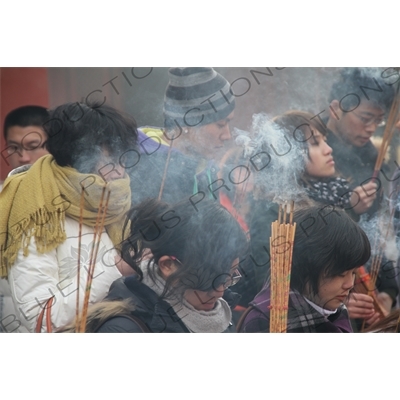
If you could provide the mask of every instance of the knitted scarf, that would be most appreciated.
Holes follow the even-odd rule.
[[[351,208],[350,201],[351,194],[348,182],[347,180],[341,177],[332,177],[328,178],[323,178],[319,179],[307,178],[307,181],[301,179],[301,184],[305,187],[309,197],[319,203],[337,206],[341,208]]]
[[[227,302],[221,298],[217,301],[214,309],[209,311],[197,310],[183,298],[182,299],[171,296],[165,299],[172,307],[177,315],[190,332],[201,333],[219,333],[225,331],[229,326],[232,316],[231,310]],[[152,264],[148,267],[148,261],[146,261],[141,263],[140,267],[143,272],[143,283],[160,296],[163,292],[165,284],[164,279],[156,272],[157,264]],[[148,272],[148,268],[153,268],[152,269],[152,274],[155,278],[155,282],[153,281]]]
[[[100,202],[104,185],[106,189],[103,205],[109,189],[110,197],[104,225],[114,245],[118,245],[122,238],[122,226],[124,219],[124,214],[129,210],[131,199],[129,178],[120,179],[107,183],[98,175],[90,174],[82,174],[70,167],[60,167],[51,155],[47,155],[36,161],[28,171],[7,178],[0,196],[0,247],[1,277],[7,277],[9,269],[15,261],[18,252],[22,247],[24,256],[28,256],[28,249],[32,236],[35,240],[37,251],[42,254],[51,251],[66,240],[66,234],[64,228],[65,217],[67,216],[77,221],[80,219],[80,204],[82,185],[85,189],[83,217],[83,224],[95,227]]]

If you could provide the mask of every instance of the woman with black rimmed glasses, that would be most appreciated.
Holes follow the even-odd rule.
[[[248,245],[246,235],[238,223],[225,208],[215,201],[205,200],[194,206],[188,201],[170,205],[153,199],[147,200],[131,210],[126,223],[130,226],[130,235],[124,241],[122,247],[122,257],[133,269],[131,275],[117,280],[112,284],[106,301],[93,306],[89,313],[86,331],[103,333],[120,332],[194,332],[205,333],[234,332],[231,307],[235,306],[235,296],[228,288],[237,283],[240,278],[239,265],[247,251]],[[73,331],[73,326],[63,328],[62,332]]]

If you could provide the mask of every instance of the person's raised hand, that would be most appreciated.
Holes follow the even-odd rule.
[[[377,182],[372,181],[357,187],[354,189],[350,199],[351,206],[353,211],[358,214],[362,214],[366,212],[370,208],[377,197],[378,187]]]
[[[344,303],[347,307],[349,313],[349,317],[352,319],[360,318],[363,319],[369,319],[374,317],[375,311],[372,297],[365,294],[359,293],[350,293],[349,297]]]

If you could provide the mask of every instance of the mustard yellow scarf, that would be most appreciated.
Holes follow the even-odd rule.
[[[1,277],[7,277],[9,269],[15,261],[18,251],[23,247],[24,255],[28,255],[28,248],[32,235],[35,239],[38,252],[43,253],[51,251],[66,240],[66,234],[64,228],[65,215],[79,222],[82,185],[85,189],[83,219],[83,224],[95,227],[100,202],[104,186],[106,186],[106,195],[110,190],[110,196],[104,225],[114,245],[118,246],[123,236],[122,228],[126,212],[130,209],[131,199],[129,177],[106,183],[100,176],[92,174],[82,174],[70,167],[60,167],[51,155],[47,155],[36,161],[28,171],[7,178],[0,194],[0,247]],[[105,195],[103,205],[107,202]]]

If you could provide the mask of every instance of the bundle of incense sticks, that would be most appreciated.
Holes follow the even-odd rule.
[[[278,220],[272,223],[272,231],[270,240],[271,258],[271,291],[270,314],[270,333],[285,333],[287,329],[288,308],[289,300],[290,280],[294,240],[296,227],[296,223],[293,223],[293,218],[294,202],[292,201],[289,208],[287,204],[279,206]]]
[[[399,82],[396,89],[395,94],[388,118],[383,135],[382,139],[382,143],[378,152],[378,155],[374,169],[374,173],[373,177],[377,178],[380,170],[382,166],[384,159],[395,131],[396,125],[399,119],[400,113],[400,82]]]
[[[379,302],[376,295],[377,293],[375,286],[371,279],[370,275],[365,268],[364,266],[357,268],[353,292],[360,293],[368,295],[373,298],[373,303],[375,311],[380,314],[381,318],[385,317],[388,313],[384,309]],[[362,333],[365,329],[365,319],[362,324],[361,331]]]
[[[98,252],[100,246],[101,236],[103,230],[111,192],[109,190],[105,202],[104,199],[106,190],[106,186],[103,186],[102,192],[99,206],[94,229],[94,236],[90,255],[87,280],[82,312],[79,316],[79,298],[80,276],[80,257],[78,260],[78,271],[77,275],[78,279],[76,320],[76,333],[84,333],[86,330],[86,324],[91,288]],[[82,219],[80,217],[80,225],[79,230],[80,234],[79,239],[79,248],[81,245]],[[83,190],[82,188],[81,201],[81,205],[82,209],[80,211],[83,215]],[[78,251],[78,256],[80,256],[80,247]]]
[[[366,269],[362,266],[357,269],[354,287],[354,292],[359,293],[366,294],[372,297],[374,301],[374,305],[375,311],[383,317],[387,315],[387,313],[382,307],[378,301],[376,295],[376,288],[371,278],[371,276]]]

